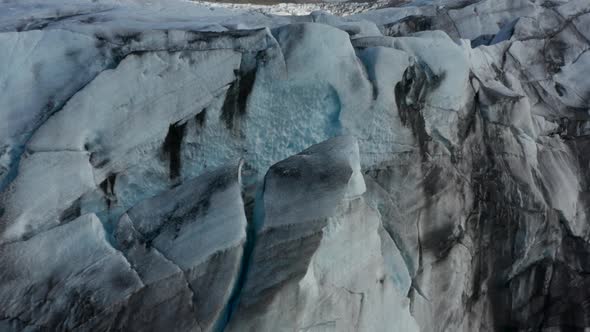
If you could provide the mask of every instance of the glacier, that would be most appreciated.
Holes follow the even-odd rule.
[[[447,0],[327,4],[335,11],[306,11],[316,5],[303,5],[283,16],[255,7],[180,1],[67,0],[52,2],[6,0],[0,3],[0,283],[0,331],[584,331],[590,329],[590,79],[590,5],[587,0]]]

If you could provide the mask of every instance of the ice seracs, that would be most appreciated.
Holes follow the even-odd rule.
[[[246,219],[241,193],[240,164],[212,171],[134,206],[121,217],[112,235],[106,234],[104,226],[94,214],[87,214],[25,240],[4,244],[0,247],[2,267],[0,291],[4,329],[17,331],[26,328],[60,330],[102,330],[125,329],[136,330],[213,331],[225,318],[227,304],[241,269],[243,247],[246,240]]]
[[[340,136],[313,146],[272,166],[266,175],[255,209],[255,231],[253,247],[249,257],[245,281],[227,330],[234,331],[248,330],[269,331],[286,328],[298,330],[331,329],[346,331],[384,331],[392,328],[407,331],[417,330],[417,326],[409,313],[408,301],[403,299],[407,290],[395,280],[397,274],[407,273],[403,260],[396,261],[391,257],[400,254],[382,227],[379,213],[367,204],[363,198],[366,188],[360,168],[358,144],[351,136]],[[385,266],[393,261],[396,266]]]
[[[114,234],[116,244],[134,267],[146,285],[129,305],[124,327],[130,329],[163,329],[212,331],[219,328],[225,319],[227,304],[237,282],[241,268],[243,252],[246,239],[246,218],[241,193],[241,164],[225,167],[209,172],[153,198],[143,201],[122,215]]]
[[[339,17],[320,12],[294,17],[209,7],[192,3],[158,2],[45,3],[29,0],[0,4],[0,101],[0,331],[51,330],[103,331],[126,330],[224,331],[297,329],[304,331],[405,331],[582,330],[588,328],[589,242],[589,88],[587,84],[590,10],[587,1],[480,1],[460,0],[412,1],[400,6]]]
[[[109,243],[102,224],[95,215],[87,214],[76,219],[67,224],[37,235],[27,240],[8,244],[3,244],[0,248],[0,261],[3,267],[0,273],[0,300],[2,304],[2,319],[0,323],[3,330],[13,331],[30,330],[69,330],[82,329],[86,326],[93,325],[103,330],[114,322],[117,312],[124,310],[126,299],[144,286],[140,278],[121,253],[114,249]]]
[[[35,130],[52,114],[61,108],[71,95],[80,89],[108,66],[109,60],[102,49],[96,47],[96,40],[89,36],[68,31],[46,30],[35,30],[24,32],[11,31],[0,33],[0,42],[3,46],[0,55],[0,69],[3,73],[0,82],[4,91],[0,106],[3,110],[0,115],[0,188],[4,188],[15,175],[17,158],[22,152],[24,145]]]

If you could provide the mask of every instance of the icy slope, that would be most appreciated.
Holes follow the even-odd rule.
[[[255,239],[238,307],[231,317],[228,331],[275,331],[284,329],[293,330],[384,331],[391,329],[409,331],[417,330],[417,326],[409,313],[408,302],[405,296],[410,285],[409,276],[399,252],[382,228],[379,213],[367,205],[362,196],[366,189],[360,167],[357,141],[350,137],[342,136],[318,144],[272,166],[265,177],[255,212]],[[401,281],[393,278],[399,275],[406,277]]]
[[[274,16],[251,10],[213,9],[189,2],[70,2],[58,4],[8,1],[0,5],[0,323],[1,331],[136,331],[462,331],[527,330],[568,331],[590,328],[589,158],[590,56],[590,7],[586,1],[482,1],[419,2],[342,17],[316,12],[306,16]]]

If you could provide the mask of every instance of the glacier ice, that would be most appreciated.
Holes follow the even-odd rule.
[[[300,16],[278,16],[252,9],[210,8],[204,3],[70,0],[53,3],[25,0],[0,3],[0,300],[0,330],[5,331],[283,331],[576,331],[590,328],[590,241],[589,212],[590,86],[586,78],[590,67],[590,7],[586,0],[557,1],[459,0],[409,1],[400,6],[363,11],[351,3],[349,17],[316,12]]]

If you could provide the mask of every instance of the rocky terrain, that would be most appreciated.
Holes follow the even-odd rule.
[[[60,1],[46,2],[6,0],[0,4],[0,331],[587,331],[590,327],[590,8],[589,0],[451,0],[419,1],[340,17],[317,11],[304,16],[276,16],[263,11],[214,7],[187,2]]]

